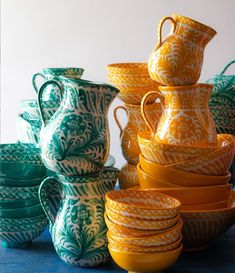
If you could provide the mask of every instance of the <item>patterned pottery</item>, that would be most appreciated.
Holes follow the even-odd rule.
[[[119,91],[115,88],[107,84],[97,83],[71,78],[59,77],[64,87],[64,94],[63,101],[56,113],[49,121],[45,121],[41,131],[40,139],[41,153],[42,159],[46,167],[52,171],[66,175],[80,175],[97,172],[101,170],[109,154],[109,133],[107,116],[109,107],[116,95]],[[41,88],[38,94],[39,106],[42,118],[44,121],[44,110],[42,100],[45,88],[54,82],[61,89],[61,84],[55,81],[47,81]]]
[[[11,208],[4,209],[0,209],[0,218],[7,218],[16,219],[23,218],[34,217],[39,216],[44,214],[44,212],[39,202],[37,205],[30,206],[26,207],[10,209]]]
[[[151,91],[145,95],[141,103],[141,110],[143,117],[146,122],[156,141],[165,144],[186,146],[195,147],[217,147],[217,141],[215,125],[208,105],[210,95],[214,86],[206,84],[194,84],[196,85],[182,86],[158,86],[161,93],[157,91]],[[145,110],[145,105],[149,96],[154,94],[159,98],[164,106],[164,110],[157,127],[152,124],[150,119],[149,119]]]
[[[182,235],[180,235],[179,239],[176,241],[167,245],[159,246],[136,246],[123,243],[121,243],[115,240],[117,237],[108,232],[107,235],[109,243],[109,246],[119,251],[133,252],[136,253],[158,253],[172,250],[177,248],[180,246],[182,239]]]
[[[109,245],[109,251],[111,256],[116,263],[122,268],[130,273],[132,272],[145,273],[151,273],[156,272],[154,273],[159,273],[171,266],[176,262],[180,255],[182,251],[183,246],[181,244],[178,248],[173,250],[164,252],[156,253],[140,253],[122,252],[112,248]]]
[[[40,118],[40,113],[38,108],[38,104],[37,100],[21,100],[20,103],[20,108],[22,113],[26,119],[33,120],[39,120]]]
[[[203,211],[202,210],[194,211],[182,211],[181,214],[184,222],[183,229],[183,243],[185,251],[195,251],[203,249],[207,247],[209,243],[213,241],[218,237],[228,230],[235,222],[235,195],[233,191],[233,197],[231,201],[228,206],[222,209],[207,210]]]
[[[107,66],[108,74],[108,79],[110,83],[117,87],[120,91],[118,96],[124,103],[131,104],[140,104],[143,97],[148,91],[153,90],[157,90],[158,85],[155,81],[151,80],[148,72],[148,68],[146,63],[114,63],[116,64],[111,64]],[[151,101],[154,102],[154,100]]]
[[[119,106],[114,109],[114,117],[117,124],[120,130],[120,134],[121,142],[122,153],[127,162],[131,164],[137,164],[139,160],[139,156],[140,150],[138,142],[137,137],[138,132],[140,132],[148,130],[148,127],[142,117],[140,105],[135,105],[127,104],[124,106]],[[156,127],[162,111],[160,103],[147,104],[145,108],[146,113],[152,124]],[[117,114],[119,109],[121,109],[125,111],[128,117],[128,121],[124,129],[120,122]]]
[[[137,165],[127,163],[125,164],[124,164],[120,171],[119,177],[118,180],[120,189],[127,189],[134,186],[138,186],[139,184],[138,176],[137,171]]]
[[[39,185],[35,186],[25,187],[4,186],[0,186],[0,200],[2,201],[7,200],[11,201],[16,200],[20,200],[33,199],[38,197],[38,195]]]
[[[148,160],[140,153],[140,165],[136,168],[138,168],[138,172],[139,180],[141,187],[145,189],[152,188],[161,188],[165,185],[166,188],[173,187],[201,187],[206,186],[225,185],[229,181],[231,177],[231,173],[228,173],[224,176],[217,176],[203,175],[190,172],[181,171],[177,169],[172,168],[161,165]]]
[[[0,238],[4,247],[17,248],[22,248],[26,247],[30,245],[32,240],[38,237],[44,230],[48,223],[46,216],[44,214],[39,216],[30,218],[10,219],[12,218],[0,218]]]
[[[57,253],[61,259],[67,263],[75,266],[90,267],[106,262],[109,256],[107,245],[106,231],[107,231],[104,219],[104,207],[105,195],[108,191],[113,190],[118,176],[118,170],[114,168],[104,168],[100,173],[86,176],[66,176],[58,175],[60,181],[55,177],[50,177],[44,180],[40,187],[39,194],[41,203],[50,222],[50,229],[54,246]],[[61,188],[60,206],[57,212],[55,210],[54,202],[49,198],[52,191],[47,190],[53,187],[56,182]]]
[[[204,49],[209,41],[216,35],[216,31],[209,27],[189,18],[179,15],[173,14],[172,17],[163,17],[158,26],[158,41],[149,59],[148,66],[150,77],[154,80],[168,86],[185,85],[191,85],[196,83],[200,77],[201,69],[203,61]],[[163,25],[168,19],[172,25],[172,29],[165,39],[162,38],[162,29]]]
[[[136,218],[150,220],[158,220],[169,219],[177,216],[179,213],[180,202],[176,199],[165,195],[159,194],[155,191],[150,192],[137,190],[137,191],[131,190],[133,191],[125,190],[121,190],[117,191],[112,191],[106,194],[106,206],[109,210],[114,212],[123,216]]]
[[[9,200],[5,201],[0,200],[0,209],[13,209],[26,207],[36,205],[40,203],[39,198],[36,198],[34,199],[19,200],[7,201]]]

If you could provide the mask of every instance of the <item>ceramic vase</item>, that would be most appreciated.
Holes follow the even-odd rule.
[[[43,123],[42,129],[40,135],[41,156],[43,161],[47,168],[55,172],[65,175],[80,175],[97,172],[101,170],[108,156],[110,142],[107,113],[111,103],[119,91],[114,87],[107,84],[93,82],[72,78],[64,77],[60,77],[60,82],[52,81],[48,81],[43,85],[39,91],[38,96],[39,107]],[[43,104],[43,96],[47,86],[52,84],[57,85],[64,95],[59,108],[49,121],[44,119],[45,111]]]
[[[119,173],[117,169],[110,167],[105,167],[100,173],[84,176],[68,176],[58,175],[58,178],[54,177],[50,177],[45,179],[40,186],[39,195],[41,203],[50,222],[50,229],[54,246],[57,253],[62,260],[71,265],[85,267],[92,267],[102,263],[106,262],[109,257],[106,234],[107,230],[104,219],[105,203],[105,194],[109,191],[113,190]],[[51,199],[51,189],[57,182],[58,188],[57,196],[60,196],[60,203],[53,201],[55,196]]]

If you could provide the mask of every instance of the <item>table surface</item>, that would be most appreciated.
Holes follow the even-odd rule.
[[[0,273],[7,273],[72,273],[76,272],[83,273],[103,273],[101,272],[110,273],[119,273],[126,272],[112,262],[106,264],[95,268],[78,268],[67,265],[58,257],[54,250],[48,230],[46,230],[40,237],[35,240],[30,248],[26,249],[9,249],[0,247]],[[235,273],[235,225],[228,231],[212,243],[208,249],[199,252],[189,253],[183,253],[180,258],[174,266],[165,271],[165,273],[225,273]]]

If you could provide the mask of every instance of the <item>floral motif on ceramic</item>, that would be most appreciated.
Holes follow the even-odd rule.
[[[133,164],[125,163],[127,164],[124,164],[120,171],[119,178],[118,177],[119,185],[120,189],[126,189],[134,186],[138,186],[139,184],[139,182],[137,170],[137,165]]]

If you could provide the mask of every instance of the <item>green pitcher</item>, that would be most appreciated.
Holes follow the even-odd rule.
[[[39,190],[40,201],[45,212],[50,222],[50,231],[52,236],[52,240],[56,251],[60,258],[67,263],[75,266],[88,267],[92,267],[107,261],[109,257],[106,234],[107,230],[104,219],[105,203],[105,194],[114,189],[119,173],[118,169],[111,167],[106,167],[98,174],[83,176],[68,176],[58,175],[58,177],[47,177],[42,183]],[[60,203],[54,202],[55,196],[51,196],[52,192],[51,187],[58,190],[57,196],[60,196]]]
[[[97,172],[101,170],[108,156],[109,152],[110,141],[109,136],[108,119],[107,115],[110,104],[116,96],[119,90],[112,86],[104,83],[97,83],[79,79],[64,77],[60,76],[60,82],[56,81],[48,81],[39,89],[38,98],[39,107],[43,123],[42,129],[40,135],[40,142],[42,159],[47,168],[55,172],[65,175],[80,175]],[[60,106],[56,112],[49,121],[44,118],[45,112],[43,101],[44,92],[46,92],[46,87],[54,83],[60,89],[63,96]]]

